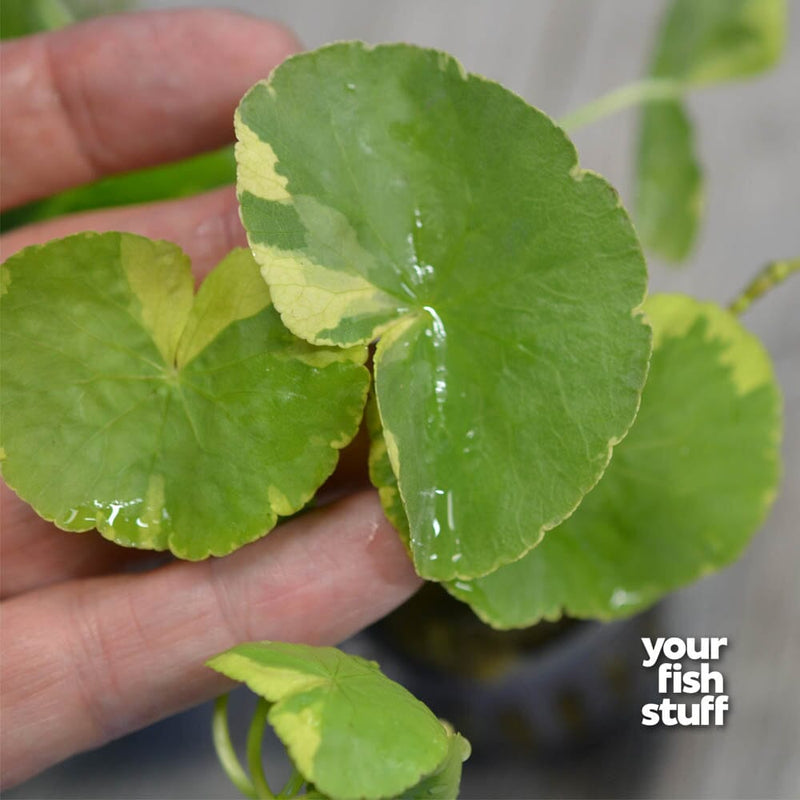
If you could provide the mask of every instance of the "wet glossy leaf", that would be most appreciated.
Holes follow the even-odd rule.
[[[453,787],[456,769],[453,756],[467,757],[469,745],[452,733],[415,697],[381,673],[377,664],[332,648],[274,642],[242,644],[212,659],[208,665],[232,679],[241,681],[273,704],[267,718],[288,750],[292,761],[305,778],[326,795],[340,799],[395,797],[435,771],[440,771],[440,784]],[[437,797],[423,792],[412,797]]]
[[[575,148],[549,118],[497,84],[467,73],[448,55],[405,45],[371,47],[347,42],[292,58],[246,95],[237,113],[238,186],[245,229],[285,324],[311,342],[345,346],[381,337],[374,361],[377,398],[389,452],[411,525],[410,545],[418,573],[433,579],[480,575],[519,557],[574,508],[604,470],[613,444],[623,436],[635,414],[649,350],[649,333],[637,312],[645,288],[645,269],[634,231],[612,188],[598,176],[578,169]]]
[[[364,349],[315,348],[291,335],[282,324],[249,251],[233,251],[205,281],[195,299],[187,257],[176,246],[127,234],[78,235],[24,250],[2,266],[3,477],[40,514],[65,530],[84,531],[95,527],[106,537],[124,545],[161,550],[192,559],[224,554],[263,535],[283,516],[299,510],[335,467],[337,452],[356,433],[368,382]]]
[[[744,78],[772,67],[780,57],[784,45],[786,8],[784,0],[677,0],[670,6],[660,33],[651,70],[651,77],[682,81],[688,88],[728,80]],[[637,155],[636,215],[638,232],[644,244],[654,252],[671,261],[680,261],[690,253],[697,235],[703,211],[702,173],[695,150],[692,126],[682,101],[676,99],[649,103],[643,111]]]
[[[676,295],[662,295],[651,298],[645,306],[654,328],[655,348],[639,415],[628,437],[617,447],[607,472],[570,519],[548,534],[540,546],[519,561],[476,581],[451,583],[448,590],[472,606],[484,620],[498,627],[520,627],[567,612],[573,616],[607,618],[629,614],[655,601],[664,594],[728,564],[738,557],[762,522],[776,494],[779,477],[780,396],[768,355],[755,337],[747,332],[733,315],[715,305]]]

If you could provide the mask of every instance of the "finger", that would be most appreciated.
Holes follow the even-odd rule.
[[[0,600],[72,579],[106,574],[134,566],[141,568],[152,565],[165,558],[164,554],[119,546],[103,538],[95,531],[80,533],[65,532],[38,516],[35,511],[4,484],[0,483],[0,525],[2,532],[0,539]],[[315,501],[320,505],[327,504],[367,487],[370,483],[366,472],[368,439],[363,428],[352,444],[342,450],[336,470],[320,490]]]
[[[150,12],[104,17],[58,31],[6,42],[0,48],[0,104],[7,121],[0,134],[0,187],[3,208],[17,205],[108,174],[173,160],[217,147],[233,139],[232,118],[236,103],[247,88],[298,48],[292,34],[271,22],[225,11],[188,10],[169,12]]]
[[[0,598],[4,599],[24,592],[42,588],[69,579],[103,574],[136,564],[144,565],[159,556],[153,552],[121,547],[104,539],[95,532],[69,533],[60,530],[37,515],[29,505],[20,499],[4,484],[0,484],[0,491],[2,495],[0,551]]]
[[[204,700],[228,688],[225,680],[202,664],[213,655],[243,641],[268,639],[333,644],[387,613],[420,585],[399,539],[382,514],[376,495],[371,492],[354,496],[288,523],[265,539],[226,558],[197,563],[176,563],[143,575],[106,577],[73,582],[4,601],[2,632],[3,673],[2,698],[4,779],[9,786],[76,752],[90,748]]]
[[[14,230],[0,237],[0,251],[3,260],[24,247],[82,231],[123,231],[140,234],[155,239],[166,239],[179,245],[190,256],[196,279],[200,280],[234,247],[247,246],[246,237],[239,218],[235,193],[233,187],[227,187],[184,199],[86,212],[62,217]]]

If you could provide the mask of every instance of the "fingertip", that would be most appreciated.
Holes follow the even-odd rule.
[[[27,246],[85,231],[123,231],[155,239],[163,239],[177,244],[189,255],[198,284],[232,248],[247,246],[247,240],[239,218],[238,205],[233,187],[223,187],[205,193],[183,198],[144,204],[100,209],[63,216],[18,228],[0,236],[0,255],[5,259]]]
[[[184,33],[191,39],[205,40],[213,37],[215,50],[209,52],[213,53],[215,60],[225,61],[228,68],[233,68],[237,79],[244,78],[247,86],[265,77],[285,59],[303,49],[301,42],[293,31],[284,23],[256,15],[229,9],[180,9],[167,12],[160,12],[157,19],[162,21],[166,15],[172,18],[167,24],[171,27],[179,25],[185,29]]]
[[[282,24],[226,10],[187,9],[170,11],[147,11],[102,17],[62,29],[4,44],[2,95],[4,113],[16,120],[15,127],[4,132],[2,154],[2,207],[12,207],[106,175],[175,160],[215,148],[233,140],[233,112],[245,91],[300,47],[295,35]]]

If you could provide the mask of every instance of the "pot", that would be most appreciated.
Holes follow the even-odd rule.
[[[587,747],[626,726],[641,723],[641,706],[653,698],[656,688],[651,676],[641,665],[643,655],[641,636],[655,636],[659,612],[656,608],[625,620],[603,623],[564,618],[557,622],[542,622],[526,630],[497,631],[483,624],[468,608],[434,584],[427,584],[412,600],[369,629],[359,652],[379,661],[383,669],[468,737],[478,753],[513,748],[549,756]]]

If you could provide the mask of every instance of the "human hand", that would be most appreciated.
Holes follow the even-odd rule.
[[[202,664],[207,658],[242,641],[264,639],[334,644],[389,611],[414,591],[419,582],[395,532],[385,520],[374,492],[353,492],[359,482],[342,470],[333,488],[347,497],[289,522],[265,538],[225,558],[196,563],[171,562],[143,572],[150,554],[117,547],[94,533],[63,533],[41,519],[6,487],[2,486],[1,691],[3,782],[7,787],[70,755],[95,746],[220,693],[229,684]],[[222,145],[232,137],[232,114],[241,94],[297,47],[291,35],[273,24],[232,13],[193,11],[132,14],[95,20],[62,31],[4,43],[0,49],[0,97],[5,122],[0,133],[0,198],[5,209],[108,174],[181,158]],[[123,230],[178,242],[191,257],[198,280],[234,246],[245,244],[232,187],[186,199],[84,213],[14,230],[0,239],[3,259],[22,247],[81,230]]]

